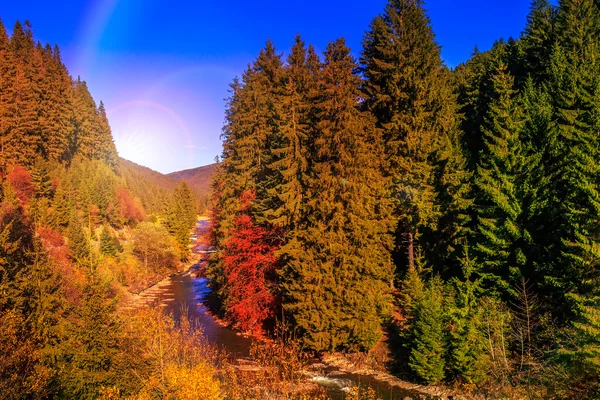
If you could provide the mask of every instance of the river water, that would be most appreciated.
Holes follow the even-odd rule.
[[[157,290],[156,298],[165,309],[165,311],[172,314],[177,322],[180,318],[182,310],[186,311],[191,321],[195,321],[197,325],[202,329],[207,340],[227,352],[232,359],[248,359],[250,355],[251,339],[217,323],[209,313],[203,302],[205,298],[210,292],[207,278],[197,277],[193,268],[185,273],[173,276],[163,283]],[[412,399],[425,399],[425,397],[414,392],[395,387],[385,382],[377,381],[373,376],[354,374],[348,374],[331,367],[328,367],[318,372],[312,372],[307,377],[322,386],[326,387],[331,397],[337,400],[343,400],[347,392],[356,386],[371,387],[382,400],[403,400],[408,397]],[[195,253],[206,253],[212,250],[204,245],[199,245],[194,248]],[[200,221],[197,228],[199,234],[208,228],[208,221]]]

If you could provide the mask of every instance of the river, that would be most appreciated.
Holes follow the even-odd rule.
[[[204,299],[210,292],[207,278],[195,277],[194,268],[180,275],[175,275],[164,281],[155,289],[153,294],[168,313],[172,313],[176,321],[179,320],[182,310],[186,308],[190,318],[202,329],[207,340],[227,352],[234,359],[248,359],[250,355],[250,350],[252,339],[244,336],[216,322],[203,304]],[[356,374],[343,372],[334,367],[325,367],[319,372],[310,372],[307,378],[322,386],[326,387],[331,397],[337,400],[343,400],[346,392],[357,385],[371,387],[382,400],[403,400],[408,397],[412,399],[424,399],[430,397],[388,383],[376,380],[373,376]],[[199,221],[197,229],[197,233],[208,229],[208,221]],[[204,245],[200,245],[194,248],[195,253],[205,253],[211,250]]]

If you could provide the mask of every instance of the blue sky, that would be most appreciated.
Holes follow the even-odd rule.
[[[16,20],[30,20],[37,40],[59,45],[65,62],[72,75],[86,80],[95,99],[105,103],[118,150],[121,156],[161,172],[169,172],[209,164],[221,151],[220,133],[229,83],[255,58],[267,39],[271,38],[283,54],[288,50],[297,32],[322,51],[328,42],[342,36],[358,57],[363,35],[372,19],[384,9],[387,0],[346,1],[336,0],[277,1],[199,0],[194,1],[138,0],[45,1],[22,0],[0,5],[0,17],[10,32]],[[426,4],[445,62],[452,67],[467,60],[475,45],[482,50],[489,49],[497,38],[518,37],[525,26],[529,0],[480,1],[472,0],[429,0]]]

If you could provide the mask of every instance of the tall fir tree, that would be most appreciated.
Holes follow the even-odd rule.
[[[526,159],[522,145],[522,137],[524,118],[520,101],[514,88],[514,79],[508,72],[505,66],[501,65],[493,76],[494,92],[489,114],[483,127],[485,147],[482,152],[475,179],[478,192],[476,203],[478,240],[475,249],[480,256],[481,270],[477,271],[492,291],[503,296],[515,295],[514,289],[523,276],[527,258],[526,254],[531,243],[530,233],[526,229],[525,212],[524,208],[527,184],[528,168],[533,168],[532,159]]]
[[[600,122],[598,117],[600,86],[598,78],[600,74],[598,60],[600,56],[600,14],[596,2],[589,0],[563,0],[556,19],[558,38],[551,55],[549,91],[554,107],[554,129],[547,131],[548,155],[545,180],[549,183],[543,188],[541,196],[546,207],[538,217],[546,220],[547,232],[541,232],[537,240],[546,246],[545,256],[538,265],[538,274],[543,277],[542,289],[549,300],[545,303],[562,323],[572,324],[576,332],[577,340],[564,348],[563,354],[572,357],[573,365],[580,369],[588,376],[596,376],[600,368],[599,358],[600,350],[600,296],[600,278],[598,266],[600,242],[600,194],[598,190],[600,179],[600,159],[598,129]]]
[[[344,41],[340,39],[329,44],[325,53],[325,62],[319,74],[318,89],[319,96],[314,104],[316,118],[313,135],[314,158],[308,176],[307,199],[300,230],[297,237],[299,251],[290,255],[296,259],[288,263],[284,272],[284,308],[293,318],[309,347],[318,350],[331,350],[343,348],[368,349],[374,346],[382,335],[381,329],[382,317],[389,312],[389,285],[393,272],[389,257],[389,210],[386,203],[386,181],[380,174],[380,159],[371,156],[381,151],[380,134],[369,114],[359,111],[360,95],[358,87],[360,80],[352,71],[357,67]]]
[[[524,53],[523,60],[524,71],[525,77],[530,76],[537,83],[547,81],[550,63],[550,58],[556,35],[554,28],[556,9],[548,0],[533,0],[530,9],[525,30],[520,41],[520,45]]]
[[[412,311],[412,318],[407,346],[409,347],[410,354],[408,363],[415,375],[428,384],[435,384],[441,382],[445,376],[445,364],[447,343],[445,325],[445,310],[444,287],[440,278],[435,276],[427,285],[421,296],[416,298]]]
[[[17,72],[10,45],[8,36],[4,26],[0,19],[0,156],[0,170],[6,172],[7,162],[14,159],[13,150],[17,137],[14,128],[16,115],[15,102],[15,83]]]
[[[366,79],[362,86],[365,96],[365,108],[374,114],[383,133],[385,144],[385,174],[392,178],[392,195],[396,203],[396,217],[399,221],[396,233],[396,258],[400,265],[414,265],[415,243],[419,242],[428,261],[432,262],[438,253],[447,254],[448,259],[456,258],[455,250],[465,233],[464,228],[467,202],[461,200],[469,192],[462,187],[468,185],[469,178],[466,172],[459,137],[456,98],[449,84],[449,75],[441,62],[440,51],[421,0],[392,0],[387,4],[384,14],[374,19],[364,39],[361,63],[361,69]],[[433,248],[441,243],[446,243],[447,249]],[[438,230],[438,225],[443,217],[445,226]],[[434,264],[441,267],[440,261]]]

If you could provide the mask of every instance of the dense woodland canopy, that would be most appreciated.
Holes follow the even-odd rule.
[[[196,221],[198,203],[188,185],[118,158],[103,103],[96,104],[83,80],[72,79],[62,61],[59,48],[34,42],[31,26],[17,22],[10,38],[0,22],[0,395],[3,399],[50,398],[98,398],[102,392],[112,388],[125,395],[155,393],[151,383],[158,372],[164,377],[165,358],[158,360],[150,340],[157,331],[173,342],[177,334],[169,320],[153,314],[127,314],[123,308],[130,292],[137,292],[176,271],[189,256],[190,232]],[[173,352],[170,356],[171,380],[201,366],[199,359],[183,368],[176,361],[178,356]],[[207,391],[213,384],[210,369],[202,368],[197,376],[206,375]],[[176,393],[180,390],[162,381],[164,393]],[[193,351],[180,342],[178,351]],[[191,334],[189,344],[198,339]]]
[[[533,387],[539,396],[600,396],[600,191],[600,119],[600,5],[591,0],[561,0],[557,7],[544,0],[534,0],[521,38],[497,41],[489,52],[474,51],[469,60],[452,71],[445,66],[422,0],[391,0],[366,33],[358,61],[340,38],[330,43],[321,56],[298,36],[286,58],[270,41],[231,88],[222,136],[224,145],[222,160],[214,180],[213,237],[217,250],[210,270],[217,308],[230,323],[246,330],[261,332],[282,315],[294,326],[308,348],[319,351],[362,351],[374,348],[386,330],[402,374],[418,381]]]
[[[521,38],[497,41],[489,51],[479,52],[453,70],[445,66],[422,0],[391,0],[381,14],[373,19],[356,59],[342,38],[331,42],[321,55],[298,36],[285,58],[270,41],[232,86],[222,136],[224,150],[213,181],[211,238],[217,249],[207,270],[213,292],[213,308],[234,328],[268,336],[278,320],[284,319],[311,352],[366,352],[386,342],[397,375],[416,382],[453,385],[492,397],[600,398],[600,61],[600,4],[592,0],[534,1]],[[83,80],[70,77],[57,48],[34,42],[31,26],[17,23],[10,38],[0,23],[0,392],[4,398],[148,399],[153,398],[262,398],[228,391],[228,374],[215,372],[198,335],[185,320],[177,327],[159,313],[129,311],[123,299],[177,269],[188,256],[189,236],[199,205],[190,186],[118,158],[103,103],[97,105]]]

